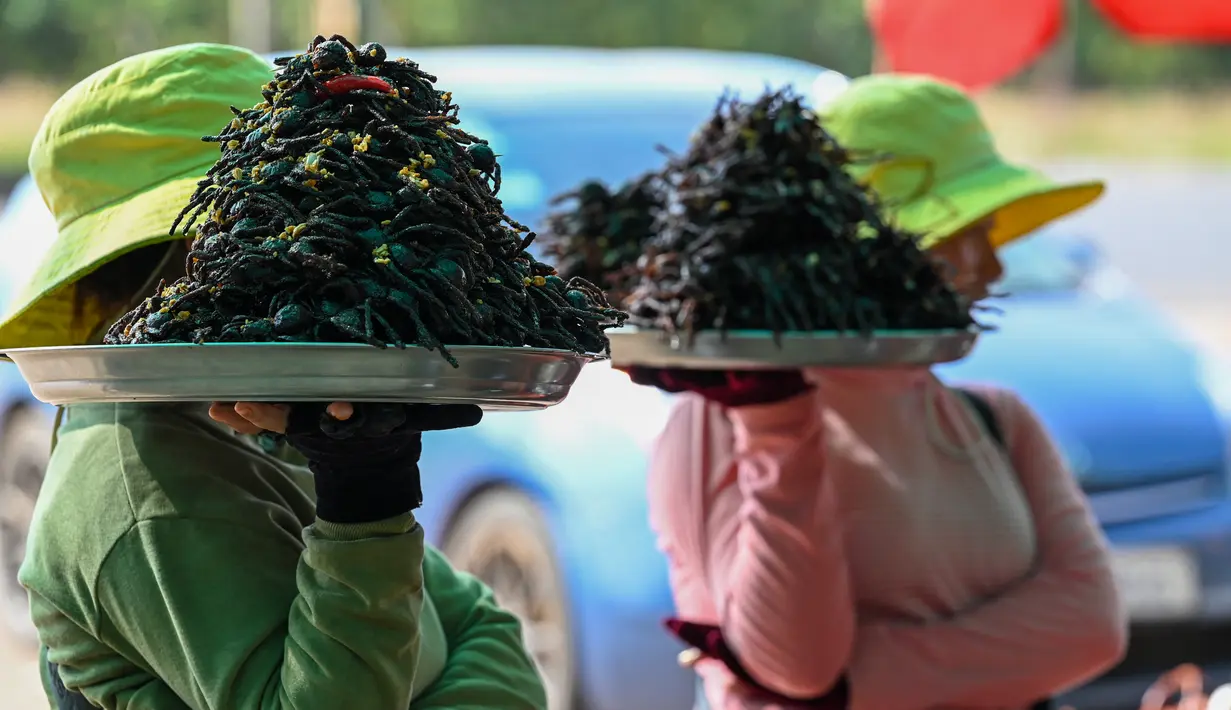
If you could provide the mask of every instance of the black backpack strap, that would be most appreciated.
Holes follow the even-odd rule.
[[[972,391],[960,388],[950,388],[969,403],[975,412],[987,432],[1002,450],[1007,448],[1004,435],[991,404],[982,396]]]
[[[991,404],[982,396],[972,391],[960,388],[950,388],[957,394],[967,401],[975,412],[988,434],[1002,450],[1008,450],[1004,435]],[[1051,699],[1043,699],[1030,706],[1030,710],[1054,710],[1057,706],[1055,701]]]

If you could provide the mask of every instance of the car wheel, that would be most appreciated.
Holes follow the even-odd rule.
[[[12,639],[32,645],[37,645],[37,635],[30,619],[27,592],[18,584],[17,574],[25,555],[26,538],[33,518],[34,507],[50,455],[50,429],[44,417],[34,410],[18,409],[12,413],[0,438],[0,576],[0,622]]]
[[[581,710],[578,694],[574,648],[564,581],[557,562],[551,535],[543,512],[533,499],[523,493],[508,489],[497,489],[482,493],[467,503],[455,517],[445,538],[442,550],[455,566],[476,576],[492,588],[498,602],[522,620],[526,645],[542,673],[547,690],[549,710]]]

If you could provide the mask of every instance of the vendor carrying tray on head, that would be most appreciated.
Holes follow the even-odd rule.
[[[624,302],[637,332],[621,332],[613,340],[613,361],[623,364],[708,368],[925,363],[957,359],[969,351],[978,330],[969,303],[950,288],[938,266],[919,247],[914,236],[893,227],[881,214],[875,198],[845,171],[854,158],[831,138],[814,114],[790,91],[770,92],[751,103],[725,98],[683,155],[673,158],[662,172],[670,197],[638,264],[639,280]]]

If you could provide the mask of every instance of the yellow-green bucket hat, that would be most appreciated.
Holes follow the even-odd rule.
[[[824,125],[840,144],[863,158],[850,171],[881,196],[890,215],[900,227],[921,235],[922,246],[929,247],[990,216],[996,217],[990,238],[996,248],[1095,201],[1105,189],[1101,181],[1059,185],[1037,171],[1002,159],[976,106],[961,89],[926,76],[881,74],[857,78],[820,111]]]
[[[248,107],[260,101],[260,89],[272,77],[272,65],[247,49],[215,44],[190,44],[139,54],[102,69],[70,89],[52,106],[35,139],[28,164],[32,177],[57,223],[58,234],[43,259],[10,306],[0,325],[0,349],[82,344],[115,314],[90,311],[73,318],[73,292],[76,281],[112,260],[135,249],[183,237],[167,233],[173,221],[220,153],[220,146],[200,140],[216,133],[233,116],[229,107]]]

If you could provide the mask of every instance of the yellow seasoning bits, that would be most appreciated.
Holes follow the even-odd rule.
[[[541,287],[546,285],[546,278],[542,276],[535,276],[532,280],[533,285],[536,286]]]
[[[241,144],[239,140],[232,139],[227,142],[226,147],[229,149],[234,150],[239,148]]]
[[[181,310],[175,315],[176,319],[182,321],[188,319],[191,315],[190,311],[185,310]]]
[[[320,160],[323,154],[319,152],[310,152],[304,156],[303,162],[305,170],[311,173],[316,173],[320,171]]]
[[[381,265],[386,265],[390,263],[390,251],[387,244],[381,244],[372,250],[373,262]]]

